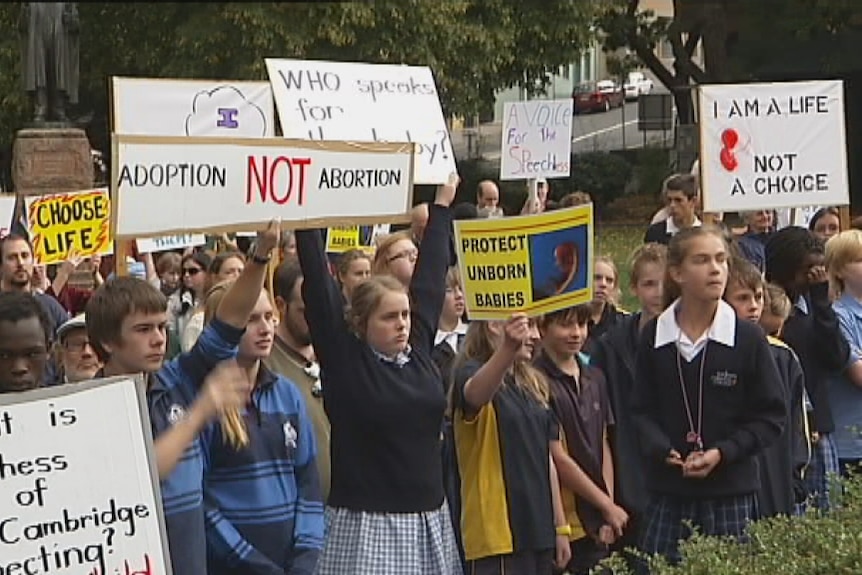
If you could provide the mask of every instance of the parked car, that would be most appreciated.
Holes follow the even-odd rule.
[[[641,72],[630,72],[624,84],[625,100],[637,100],[640,95],[650,94],[653,88],[653,82]]]
[[[624,92],[622,88],[611,80],[602,80],[602,81],[586,83],[577,86],[574,91],[573,96],[575,113],[609,111],[611,108],[620,107],[624,104]]]

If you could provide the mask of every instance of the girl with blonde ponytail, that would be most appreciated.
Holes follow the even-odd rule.
[[[462,353],[456,358],[451,399],[455,445],[461,482],[461,535],[468,573],[518,573],[524,575],[551,575],[555,563],[562,570],[570,559],[567,528],[555,467],[550,456],[550,444],[560,439],[560,431],[548,407],[549,393],[546,379],[531,363],[534,348],[540,339],[536,323],[521,313],[504,322],[473,322],[468,329]]]
[[[300,392],[289,380],[269,370],[261,361],[270,355],[275,334],[276,320],[272,304],[265,289],[261,291],[237,350],[236,362],[248,377],[250,393],[244,409],[223,409],[220,425],[211,427],[206,441],[210,463],[204,486],[207,509],[207,542],[210,553],[209,574],[312,572],[323,544],[324,528],[322,496],[316,462],[315,435]],[[233,282],[227,281],[213,286],[208,292],[204,311],[206,322],[212,317]],[[242,557],[237,556],[238,545],[245,549]]]

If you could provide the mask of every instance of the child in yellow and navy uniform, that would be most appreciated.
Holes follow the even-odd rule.
[[[555,534],[555,526],[565,526],[555,471],[550,456],[550,443],[559,442],[559,429],[549,408],[547,385],[542,375],[529,363],[539,335],[534,322],[520,313],[506,322],[473,322],[468,329],[463,351],[456,359],[452,392],[454,439],[461,482],[461,531],[467,574],[472,575],[500,575],[511,573],[522,575],[551,575],[555,562],[560,569],[569,562],[569,547],[566,533]]]

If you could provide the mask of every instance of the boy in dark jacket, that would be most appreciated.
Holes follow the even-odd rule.
[[[759,511],[764,518],[779,515],[793,515],[795,506],[805,500],[806,492],[802,476],[809,458],[804,421],[804,374],[795,353],[782,341],[773,337],[767,338],[782,381],[787,414],[782,433],[776,442],[757,455],[761,476],[761,486],[758,496]],[[733,307],[740,319],[758,323],[764,310],[765,298],[764,281],[758,269],[751,263],[743,259],[735,259],[732,264],[724,299]]]
[[[662,287],[665,273],[666,249],[664,245],[652,243],[640,247],[633,255],[630,282],[630,288],[639,301],[641,311],[625,316],[597,342],[590,362],[605,374],[612,411],[615,415],[616,424],[609,429],[609,438],[616,469],[615,480],[615,492],[620,503],[631,515],[629,527],[623,537],[621,548],[634,546],[637,519],[646,507],[647,495],[641,475],[643,464],[629,402],[633,387],[637,345],[641,328],[662,311]]]

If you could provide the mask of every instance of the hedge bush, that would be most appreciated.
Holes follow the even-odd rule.
[[[812,511],[801,517],[778,517],[759,521],[750,527],[750,542],[741,544],[725,538],[708,537],[697,534],[680,546],[684,561],[679,565],[671,566],[660,560],[652,560],[650,564],[651,575],[862,575],[862,480],[857,476],[841,484],[839,503],[831,512],[821,514]],[[614,557],[609,562],[616,575],[631,574],[620,557]]]

